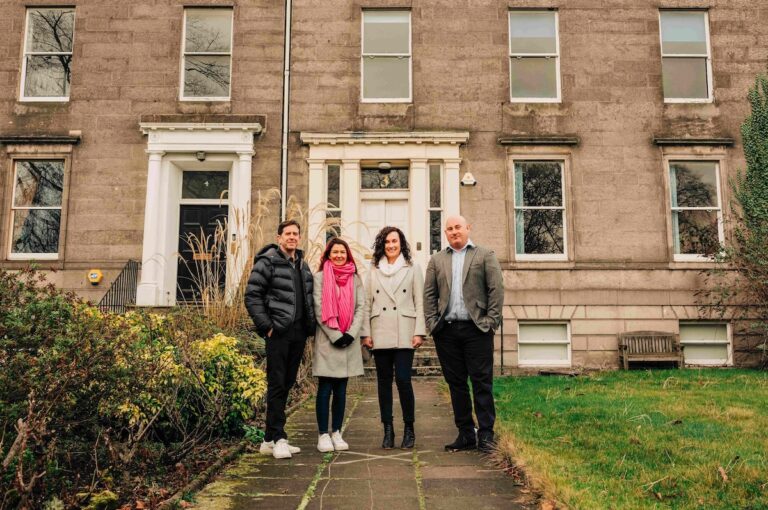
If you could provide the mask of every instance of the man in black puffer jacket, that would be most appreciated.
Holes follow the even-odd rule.
[[[260,449],[260,453],[271,454],[276,458],[287,458],[301,450],[297,447],[289,445],[284,427],[286,422],[285,409],[289,392],[295,382],[305,347],[307,337],[313,335],[315,330],[315,320],[313,300],[313,278],[309,268],[303,258],[303,253],[298,247],[301,237],[299,224],[292,219],[278,225],[277,244],[270,244],[261,249],[256,258],[245,293],[245,305],[259,335],[265,339],[267,362],[267,408],[265,437]]]

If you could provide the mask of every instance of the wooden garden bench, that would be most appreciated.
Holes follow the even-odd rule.
[[[666,332],[642,331],[619,333],[619,360],[624,369],[628,370],[630,361],[643,361],[647,362],[666,361],[676,362],[678,367],[683,367],[683,353],[677,334]]]

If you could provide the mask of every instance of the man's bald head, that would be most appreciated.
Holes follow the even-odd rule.
[[[467,243],[469,239],[469,234],[471,226],[463,216],[457,215],[447,217],[445,224],[445,234],[448,241],[452,248],[459,250],[463,248]]]

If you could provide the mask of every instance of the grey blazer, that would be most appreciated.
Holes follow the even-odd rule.
[[[503,277],[499,263],[493,251],[479,246],[469,246],[466,253],[463,268],[463,293],[464,303],[472,320],[481,331],[488,332],[496,329],[500,324],[504,293]],[[450,247],[431,256],[425,276],[424,304],[425,318],[428,331],[434,335],[442,328],[450,299],[452,276],[452,251]]]
[[[313,375],[326,377],[343,378],[363,375],[364,371],[360,342],[360,335],[365,313],[365,295],[362,280],[358,275],[354,275],[354,293],[355,303],[353,320],[347,333],[354,338],[354,342],[345,348],[334,347],[331,342],[340,338],[342,334],[339,330],[333,329],[322,323],[322,303],[323,271],[314,274],[314,302],[315,314],[318,325],[314,338]]]

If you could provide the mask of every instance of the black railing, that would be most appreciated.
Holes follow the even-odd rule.
[[[135,304],[136,300],[138,277],[138,273],[140,266],[139,262],[130,259],[97,305],[102,312],[125,313],[127,306]]]

